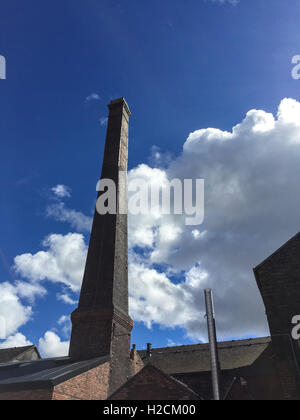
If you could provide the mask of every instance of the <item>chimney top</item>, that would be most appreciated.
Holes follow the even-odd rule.
[[[135,359],[136,347],[136,346],[137,345],[133,344],[130,354],[130,359],[133,360]]]
[[[147,343],[147,356],[150,357],[152,356],[152,345],[151,343]]]
[[[131,113],[128,105],[124,97],[122,97],[112,100],[108,106],[110,108],[120,105],[124,105],[125,108],[128,114],[131,115]]]

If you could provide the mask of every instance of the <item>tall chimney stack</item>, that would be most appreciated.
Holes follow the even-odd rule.
[[[112,100],[109,106],[109,115],[101,179],[109,179],[114,181],[117,193],[117,214],[109,214],[101,215],[95,211],[84,275],[78,308],[71,314],[72,330],[69,354],[74,360],[84,360],[109,355],[110,361],[109,395],[127,380],[130,375],[130,336],[133,324],[128,312],[128,239],[127,214],[119,214],[119,207],[127,208],[127,190],[119,172],[126,173],[128,156],[128,133],[130,110],[124,98]]]

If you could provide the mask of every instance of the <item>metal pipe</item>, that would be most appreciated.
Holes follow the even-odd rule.
[[[212,294],[212,289],[205,289],[204,294],[205,294],[206,310],[207,322],[209,342],[210,347],[211,365],[212,378],[213,396],[213,400],[220,400],[220,395],[219,372],[219,365],[217,343],[216,330],[214,312]]]

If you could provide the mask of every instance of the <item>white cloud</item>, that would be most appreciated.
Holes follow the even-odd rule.
[[[66,293],[57,293],[57,295],[56,296],[58,300],[60,300],[68,305],[76,305],[77,301],[78,300],[73,299]]]
[[[87,216],[82,213],[72,209],[67,208],[63,202],[58,202],[47,206],[46,211],[46,215],[53,218],[58,221],[62,222],[66,222],[70,224],[72,228],[73,228],[77,231],[82,232],[90,232],[92,223],[92,218]]]
[[[167,346],[169,347],[180,346],[183,344],[179,342],[174,342],[172,339],[168,338],[167,341]]]
[[[161,273],[152,268],[149,268],[142,264],[131,262],[129,267],[130,311],[135,321],[142,321],[150,328],[153,322],[161,325],[170,327],[185,326],[188,320],[195,320],[199,318],[198,308],[195,308],[191,305],[192,299],[191,291],[187,282],[176,284],[171,282],[165,273]]]
[[[101,98],[99,94],[97,93],[92,93],[86,97],[85,101],[88,102],[95,100],[100,100]]]
[[[70,188],[62,184],[58,184],[51,189],[55,196],[59,198],[64,198],[69,197],[71,196],[70,191],[71,191]]]
[[[62,329],[62,331],[65,337],[69,337],[71,332],[72,325],[71,323],[70,316],[62,315],[59,319],[57,323]]]
[[[145,247],[153,247],[156,241],[163,241],[167,247],[167,242],[173,242],[179,234],[180,228],[174,224],[174,218],[171,216],[163,216],[161,211],[159,205],[151,206],[151,212],[137,216],[132,216],[129,212],[129,245],[132,247],[136,246]],[[165,170],[156,168],[150,168],[148,165],[142,164],[128,172],[128,184],[131,184],[136,179],[143,180],[152,190],[159,186],[164,189],[169,187],[168,176]],[[129,192],[129,203],[135,192]]]
[[[66,356],[68,355],[69,347],[69,342],[67,341],[61,341],[60,337],[55,333],[51,331],[47,331],[42,338],[39,339],[39,349],[41,353],[44,358],[59,357]]]
[[[36,297],[41,297],[46,294],[46,290],[40,284],[32,284],[21,281],[17,281],[12,284],[7,282],[0,283],[0,339],[6,339],[5,343],[0,344],[8,346],[7,343],[11,344],[12,340],[21,341],[23,336],[15,333],[31,319],[33,314],[31,306],[26,306],[21,299],[27,299],[31,305],[34,303]]]
[[[57,299],[62,301],[67,304],[74,305],[78,302],[77,301],[71,298],[68,294],[64,293],[58,293],[57,295]]]
[[[151,149],[151,153],[149,159],[151,166],[152,166],[156,168],[164,168],[171,162],[173,158],[171,153],[169,152],[165,152],[160,149],[160,147],[154,145]]]
[[[31,304],[33,304],[37,296],[38,297],[42,297],[46,295],[47,291],[44,287],[39,284],[34,284],[21,281],[17,281],[15,284],[15,288],[17,293],[21,298],[28,299]]]
[[[206,326],[202,315],[204,311],[203,289],[210,286],[214,290],[219,336],[225,338],[267,334],[268,330],[263,305],[251,269],[298,231],[300,198],[298,185],[300,152],[300,103],[291,99],[284,99],[279,106],[277,117],[262,110],[250,110],[244,120],[230,131],[223,131],[215,128],[201,129],[190,134],[184,145],[182,155],[171,162],[165,170],[158,170],[142,164],[128,175],[141,175],[156,183],[164,184],[165,180],[191,178],[205,179],[205,220],[201,226],[190,228],[184,225],[183,217],[143,216],[130,217],[130,245],[144,248],[147,252],[131,264],[130,276],[131,288],[131,310],[134,317],[150,326],[153,321],[167,327],[184,326],[189,336],[201,339],[206,335]],[[172,276],[185,272],[185,282],[172,283]],[[169,268],[163,273],[154,270],[154,263]]]
[[[0,348],[2,349],[18,347],[22,347],[32,345],[32,343],[28,340],[26,338],[23,334],[19,333],[14,334],[16,335],[12,335],[7,338],[3,343],[0,343]]]
[[[80,234],[74,233],[70,233],[66,235],[52,234],[43,241],[43,247],[47,250],[38,252],[35,254],[23,254],[15,257],[15,270],[23,277],[29,279],[32,283],[36,283],[45,280],[63,284],[69,287],[72,291],[77,292],[80,290],[87,251],[87,247],[84,241],[84,237]]]
[[[31,306],[24,306],[20,300],[18,294],[18,289],[9,283],[5,282],[0,284],[0,314],[1,322],[5,323],[4,329],[3,326],[2,325],[1,331],[3,328],[5,332],[6,337],[13,335],[20,327],[27,323],[30,318],[32,314],[32,310]]]
[[[57,323],[59,324],[57,325],[62,325],[70,321],[70,317],[66,315],[62,315],[59,319]]]
[[[281,103],[278,110],[278,125],[285,127],[290,126],[290,128],[295,129],[294,134],[296,134],[296,140],[292,136],[292,142],[296,141],[296,143],[299,143],[299,134],[296,129],[300,127],[300,117],[299,119],[300,111],[300,103],[295,100],[288,98],[284,98]]]
[[[46,216],[54,219],[60,222],[65,222],[69,223],[71,227],[77,231],[82,232],[90,232],[92,223],[92,218],[85,215],[81,212],[68,208],[62,200],[63,198],[67,198],[71,196],[70,192],[71,190],[70,188],[60,183],[51,189],[54,194],[54,202],[47,205],[46,210]]]
[[[197,229],[193,229],[191,233],[194,239],[199,240],[204,238],[207,233],[207,231],[202,231],[202,232]]]

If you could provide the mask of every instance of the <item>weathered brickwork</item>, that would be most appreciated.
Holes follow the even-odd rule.
[[[48,389],[35,389],[23,391],[8,392],[0,393],[0,400],[103,400],[107,399],[108,392],[110,364],[108,362],[86,372]]]
[[[0,400],[20,400],[18,401],[25,400],[50,400],[52,399],[52,395],[53,389],[48,389],[50,390],[44,389],[46,390],[30,390],[24,391],[8,392],[0,393]]]
[[[52,398],[54,400],[103,400],[107,399],[108,388],[109,368],[110,370],[109,361],[100,366],[90,370],[80,375],[54,387]]]
[[[114,400],[189,400],[199,399],[197,395],[187,387],[179,382],[150,365],[148,365],[127,382],[126,385],[117,390],[109,399]]]
[[[128,132],[130,111],[124,97],[110,102],[109,107],[109,115],[101,179],[109,179],[115,182],[117,194],[117,214],[100,214],[95,211],[84,275],[78,308],[72,313],[72,330],[69,355],[73,360],[84,360],[96,357],[109,355],[111,359],[109,381],[109,395],[129,379],[131,375],[130,352],[130,336],[133,325],[128,313],[128,238],[127,215],[118,210],[120,205],[123,209],[127,209],[127,192],[126,185],[119,171],[127,172],[128,146]]]
[[[144,363],[141,357],[136,350],[135,347],[131,350],[130,356],[131,364],[131,376],[133,376],[137,374],[144,366]]]

